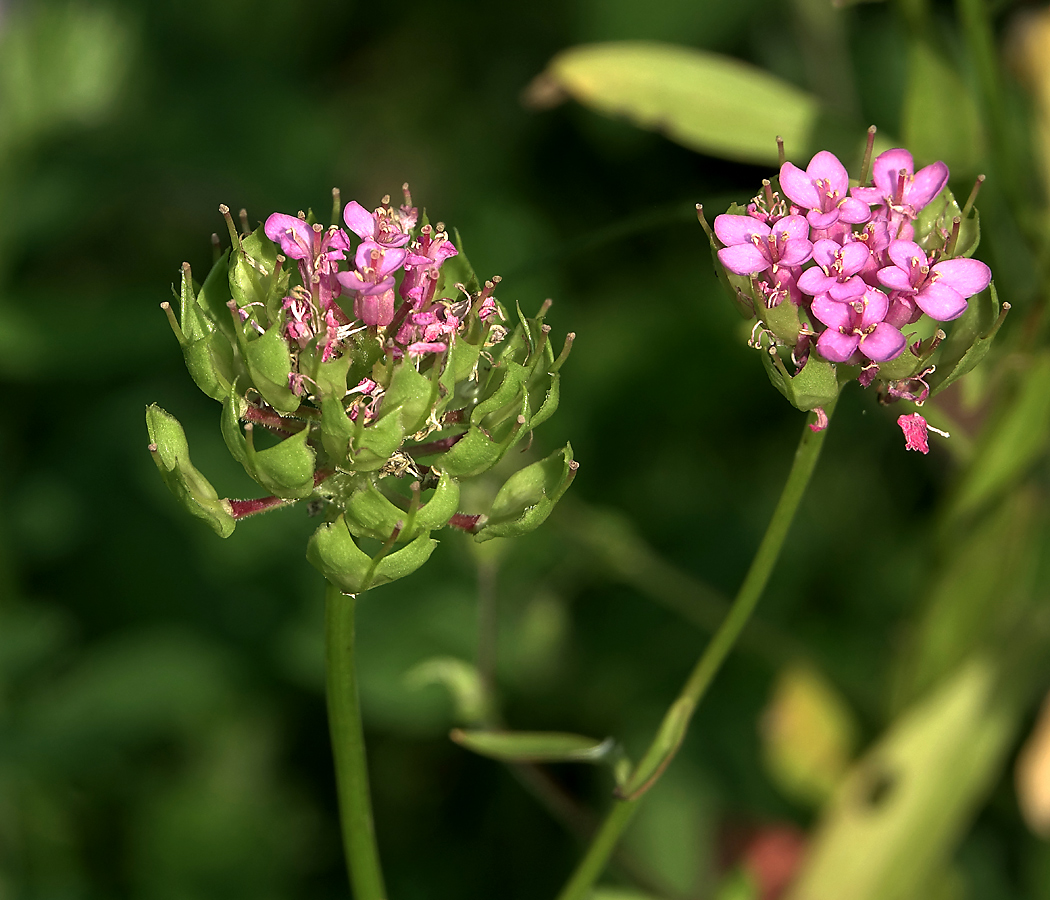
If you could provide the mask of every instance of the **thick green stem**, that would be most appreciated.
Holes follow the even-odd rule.
[[[586,900],[633,815],[644,793],[656,780],[674,755],[681,738],[669,749],[660,750],[660,743],[667,740],[668,724],[677,720],[680,724],[684,709],[686,724],[745,627],[767,584],[818,459],[827,430],[814,433],[805,425],[788,478],[761,543],[727,616],[705,649],[679,695],[671,706],[664,724],[639,766],[660,757],[651,777],[646,779],[643,788],[616,800],[583,859],[560,894],[557,900]],[[824,408],[830,419],[834,403]],[[684,723],[678,733],[684,737]]]
[[[326,591],[325,617],[327,706],[335,767],[339,810],[345,854],[354,900],[383,900],[386,896],[375,837],[367,770],[367,761],[357,685],[355,655],[355,596],[343,594],[330,583]]]

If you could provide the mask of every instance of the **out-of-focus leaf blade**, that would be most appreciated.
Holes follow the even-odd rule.
[[[611,739],[600,741],[578,734],[547,732],[473,731],[454,729],[450,734],[450,738],[459,745],[480,755],[511,762],[600,762],[615,748],[615,742]]]
[[[778,160],[776,137],[781,135],[792,157],[808,150],[819,113],[818,102],[812,95],[766,72],[735,59],[700,50],[667,44],[628,41],[581,46],[563,51],[552,60],[536,88],[549,94],[558,90],[605,114],[627,117],[638,126],[656,130],[688,148],[728,159],[775,165]]]
[[[986,660],[974,659],[955,671],[952,676],[896,720],[882,739],[854,766],[839,787],[819,826],[805,868],[785,900],[918,900],[935,874],[942,870],[957,838],[993,781],[1013,735],[1015,711],[1012,705],[995,702],[996,668]]]

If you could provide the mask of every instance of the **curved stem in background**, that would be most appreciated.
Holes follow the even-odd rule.
[[[386,895],[375,836],[367,770],[367,762],[356,676],[355,649],[355,596],[343,594],[333,585],[327,584],[325,605],[326,677],[327,706],[336,777],[339,813],[345,854],[354,900],[384,900]]]
[[[724,621],[705,649],[680,693],[670,708],[664,725],[642,760],[642,765],[659,752],[659,744],[664,738],[668,722],[675,716],[682,725],[680,734],[684,736],[685,727],[744,628],[767,584],[820,454],[827,429],[814,433],[807,424],[804,428],[789,475],[766,531],[745,578]],[[610,856],[631,819],[645,791],[655,782],[677,750],[675,746],[664,753],[652,776],[643,787],[623,799],[617,799],[579,865],[559,895],[557,900],[585,900],[605,868]],[[824,408],[830,419],[834,403]]]

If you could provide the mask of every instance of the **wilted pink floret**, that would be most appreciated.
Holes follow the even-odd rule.
[[[906,338],[899,330],[884,321],[889,305],[888,297],[878,289],[868,288],[862,297],[849,302],[836,302],[824,293],[814,298],[811,309],[814,317],[829,327],[818,337],[817,348],[823,358],[836,363],[847,362],[857,350],[873,362],[882,362],[898,357],[906,345]]]
[[[800,266],[810,258],[813,246],[808,238],[809,224],[803,217],[795,215],[783,217],[770,226],[749,216],[723,214],[715,218],[714,229],[717,237],[726,247],[718,251],[719,261],[730,271],[739,275],[757,274],[780,266]]]
[[[927,422],[918,412],[899,416],[897,422],[904,434],[906,441],[906,449],[918,451],[927,455],[929,451],[928,440],[928,429]]]
[[[942,162],[936,162],[915,173],[912,154],[906,150],[898,148],[881,153],[873,163],[874,187],[854,187],[852,193],[854,197],[868,204],[884,204],[890,219],[892,237],[910,240],[915,233],[911,221],[945,188],[949,175],[948,167]]]
[[[960,316],[967,309],[967,299],[988,287],[992,275],[988,266],[978,260],[963,258],[945,260],[930,266],[923,248],[911,241],[897,240],[890,243],[887,253],[894,265],[880,269],[876,275],[881,284],[904,295],[911,295],[915,305],[932,318],[939,321],[950,321]]]
[[[849,179],[847,171],[840,161],[830,151],[820,151],[812,159],[804,172],[789,162],[785,162],[780,171],[780,181],[783,192],[793,203],[809,211],[806,217],[812,228],[827,229],[839,221],[849,224],[863,224],[871,218],[871,210],[867,204],[849,195]]]

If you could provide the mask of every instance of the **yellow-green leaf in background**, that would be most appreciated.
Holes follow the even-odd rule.
[[[769,704],[763,714],[761,722],[762,749],[767,770],[778,787],[791,797],[805,803],[820,804],[831,794],[849,764],[856,740],[856,728],[851,711],[834,687],[816,670],[805,664],[792,664],[780,672]]]
[[[762,70],[735,59],[705,51],[668,44],[628,41],[579,46],[559,53],[529,89],[528,99],[538,105],[549,105],[568,96],[600,112],[615,116],[624,116],[640,127],[656,130],[690,149],[729,159],[774,165],[778,162],[777,135],[783,137],[789,158],[804,159],[809,151],[819,112],[818,102],[811,94]]]
[[[929,900],[931,882],[942,875],[951,850],[994,780],[1014,733],[1016,707],[996,701],[996,668],[985,659],[972,659],[903,714],[890,727],[886,734],[846,775],[824,813],[803,870],[784,900]]]

